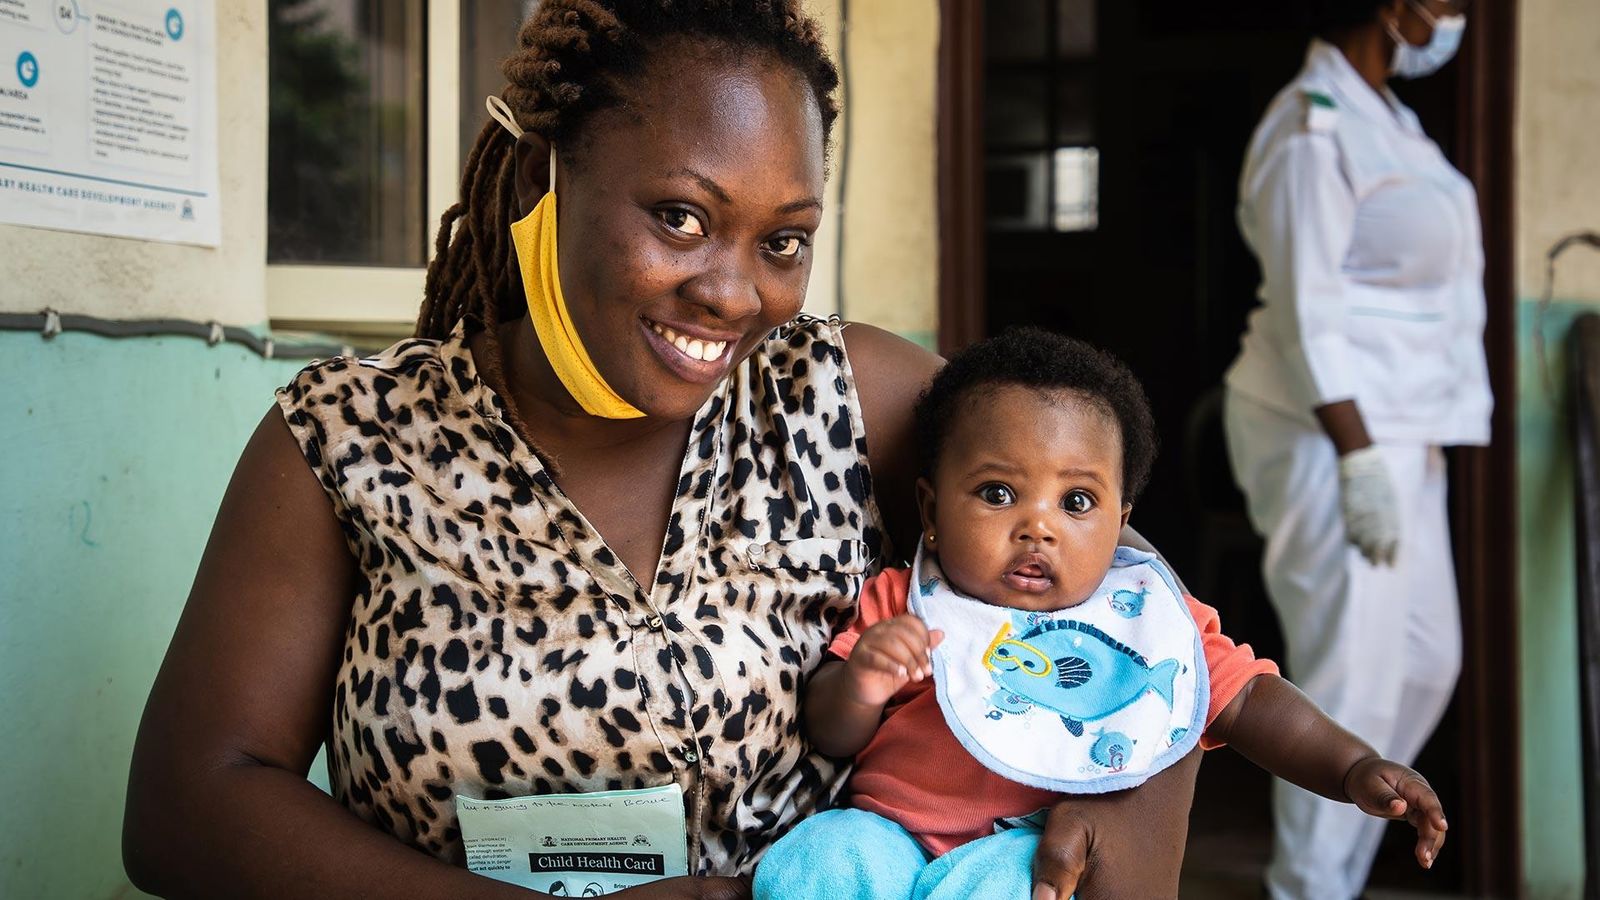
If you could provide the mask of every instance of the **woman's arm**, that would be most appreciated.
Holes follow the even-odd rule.
[[[1197,749],[1134,789],[1098,795],[1078,795],[1059,802],[1051,812],[1034,863],[1034,900],[1151,900],[1177,897],[1195,783],[1203,750]]]
[[[474,876],[408,848],[354,816],[304,778],[328,730],[335,682],[358,575],[330,505],[276,407],[257,426],[223,500],[187,604],[145,709],[134,752],[124,825],[124,861],[130,877],[141,890],[166,896],[296,896],[527,897],[526,891]]]
[[[407,847],[353,815],[304,778],[329,729],[333,692],[358,574],[330,505],[276,408],[264,418],[246,447],[221,506],[191,593],[144,713],[134,751],[124,823],[123,854],[128,875],[141,890],[169,897],[289,897],[526,898],[541,895],[469,873]],[[664,888],[656,896],[698,896],[702,885],[691,882],[680,895]]]
[[[886,549],[886,562],[909,562],[915,552],[921,529],[915,498],[915,485],[920,467],[914,432],[914,407],[918,397],[944,362],[941,357],[892,333],[861,323],[849,323],[844,331],[847,356],[854,375],[866,433],[874,494],[886,522],[890,544]]]

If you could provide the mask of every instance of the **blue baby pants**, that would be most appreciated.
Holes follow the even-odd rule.
[[[877,814],[855,809],[835,809],[806,818],[767,852],[755,873],[754,900],[965,900],[969,898],[994,898],[998,900],[1028,900],[1032,891],[1032,863],[1041,832],[1022,827],[981,838],[930,861],[927,853],[903,827]]]

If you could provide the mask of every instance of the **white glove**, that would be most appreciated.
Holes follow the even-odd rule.
[[[1339,459],[1341,511],[1349,539],[1369,562],[1375,565],[1394,565],[1399,536],[1399,513],[1397,496],[1381,453],[1376,446],[1369,446],[1346,454]]]

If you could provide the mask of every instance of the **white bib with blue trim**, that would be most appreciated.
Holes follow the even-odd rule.
[[[1066,793],[1100,793],[1134,787],[1184,757],[1200,739],[1209,707],[1209,678],[1199,631],[1172,576],[1154,554],[1119,546],[1107,577],[1086,602],[1056,612],[1031,612],[992,605],[958,594],[947,582],[936,561],[918,550],[908,607],[931,628],[945,632],[933,654],[936,695],[948,726],[968,751],[991,771],[1028,786]]]

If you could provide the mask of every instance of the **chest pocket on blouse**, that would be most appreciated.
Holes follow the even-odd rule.
[[[764,631],[782,639],[778,654],[797,681],[819,665],[832,635],[850,621],[863,579],[874,563],[866,542],[852,538],[814,537],[767,541],[743,541],[731,545],[733,561],[739,568],[729,572],[729,579],[748,586],[750,595],[771,597],[765,610],[752,610],[753,618],[764,619]]]
[[[871,562],[866,542],[853,539],[823,538],[799,538],[790,540],[758,541],[748,542],[741,547],[742,560],[751,570],[791,576],[803,576],[815,573],[835,573],[845,575],[859,575],[865,573]]]

